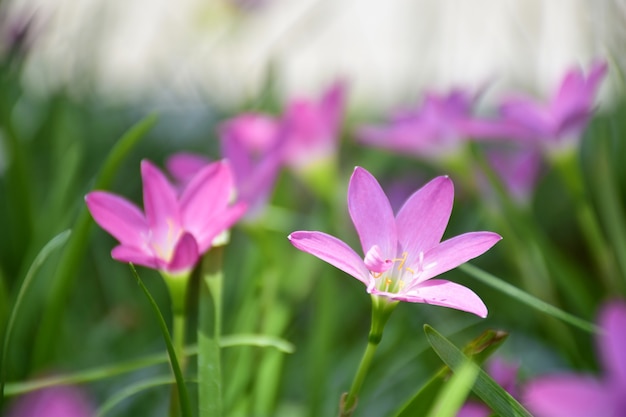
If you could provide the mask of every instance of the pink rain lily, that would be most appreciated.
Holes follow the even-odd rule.
[[[470,135],[466,130],[466,126],[472,118],[472,109],[478,96],[459,89],[454,89],[444,95],[430,92],[426,94],[420,108],[400,111],[393,115],[387,125],[379,126],[363,126],[357,132],[357,137],[360,142],[365,144],[388,149],[397,152],[407,152],[423,158],[444,158],[458,153],[463,143]]]
[[[84,392],[76,387],[68,386],[58,386],[43,389],[27,394],[19,398],[13,405],[8,413],[8,417],[90,417],[95,416],[95,410],[92,403]]]
[[[221,143],[222,155],[231,163],[237,186],[238,198],[247,203],[250,207],[248,218],[257,216],[260,212],[272,193],[276,179],[282,166],[282,143],[284,139],[283,129],[278,121],[270,116],[257,113],[244,113],[223,123],[218,130]]]
[[[602,309],[599,318],[599,325],[605,331],[598,336],[598,349],[605,373],[602,379],[586,375],[562,374],[541,377],[530,382],[525,388],[525,403],[531,412],[538,417],[621,417],[626,416],[626,353],[626,302],[620,300],[607,303]]]
[[[334,157],[337,151],[339,134],[345,106],[346,87],[344,83],[335,81],[323,94],[319,101],[303,98],[292,99],[288,104],[281,121],[286,133],[285,141],[282,152],[285,162],[296,172],[306,170],[319,163]]]
[[[229,165],[224,160],[206,166],[196,173],[185,186],[180,194],[161,171],[145,159],[141,164],[141,171],[143,186],[144,212],[128,200],[108,192],[96,191],[89,193],[86,197],[86,204],[96,222],[121,243],[112,250],[112,258],[122,262],[128,262],[176,275],[189,272],[196,264],[200,256],[210,249],[215,238],[230,227],[244,214],[246,207],[244,203],[230,204],[234,185]]]
[[[432,278],[484,253],[502,238],[498,235],[490,232],[476,232],[463,234],[442,242],[441,240],[451,214],[454,193],[452,181],[446,176],[437,177],[411,195],[395,217],[388,199],[376,179],[365,169],[356,167],[350,181],[348,193],[348,207],[351,218],[359,236],[364,256],[358,254],[343,241],[319,231],[296,231],[289,236],[291,243],[297,248],[318,257],[361,281],[369,293],[393,302],[402,301],[431,304],[453,308],[473,313],[481,317],[486,317],[487,309],[481,299],[468,288],[449,281]]]
[[[523,148],[510,144],[514,146],[506,147],[500,146],[496,148],[488,149],[486,153],[487,160],[496,174],[497,174],[513,201],[521,205],[528,205],[530,202],[537,183],[540,177],[543,168],[541,155],[536,148]],[[479,182],[487,194],[493,194],[492,188],[486,179],[482,178]]]
[[[607,64],[603,62],[595,62],[586,77],[579,68],[573,68],[566,73],[558,89],[549,101],[544,104],[527,97],[521,96],[509,97],[504,99],[500,107],[500,112],[504,123],[518,128],[516,134],[519,138],[534,141],[551,150],[565,149],[576,145],[593,112],[596,93],[607,72]]]

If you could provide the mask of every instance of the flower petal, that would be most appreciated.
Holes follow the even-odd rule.
[[[610,391],[598,381],[592,378],[572,375],[560,375],[540,378],[529,383],[526,387],[524,398],[524,403],[535,416],[540,417],[588,417],[611,416],[616,415],[613,409],[615,405],[610,396]]]
[[[207,165],[211,163],[209,159],[203,156],[184,152],[180,152],[169,157],[166,162],[166,168],[173,178],[181,184],[187,184],[194,176],[198,172]]]
[[[312,231],[298,231],[290,234],[288,238],[295,247],[300,250],[311,254],[319,258],[354,277],[367,285],[369,281],[370,274],[363,261],[357,253],[344,242],[335,237],[322,232]]]
[[[499,235],[492,232],[470,232],[449,239],[425,253],[420,266],[413,266],[413,269],[421,272],[417,282],[422,282],[452,269],[484,253],[503,238]]]
[[[111,254],[112,258],[121,262],[144,266],[153,269],[159,269],[159,264],[156,257],[152,252],[136,247],[120,245],[113,248]]]
[[[207,223],[211,221],[214,216],[225,209],[228,205],[231,198],[234,194],[234,182],[230,168],[226,161],[220,161],[206,166],[197,173],[191,180],[184,190],[180,200],[180,209],[182,220],[183,228],[191,233],[198,239],[198,234],[207,227]]]
[[[600,326],[605,330],[605,333],[599,336],[599,348],[605,372],[608,377],[611,384],[621,389],[621,392],[626,392],[626,357],[623,352],[626,352],[626,302],[620,300],[616,300],[606,304],[603,308],[600,314],[599,321]]]
[[[389,294],[389,298],[401,301],[430,304],[435,305],[452,308],[472,313],[482,318],[486,317],[488,312],[484,303],[473,291],[466,287],[446,280],[431,280],[421,284],[405,293]]]
[[[234,223],[238,221],[245,213],[248,207],[246,203],[237,203],[208,219],[203,228],[201,229],[194,230],[194,236],[198,245],[198,251],[202,254],[208,250],[212,245],[213,240],[224,231],[232,227]]]
[[[393,261],[389,259],[385,259],[382,255],[380,249],[376,244],[366,253],[364,260],[365,264],[369,271],[380,273],[385,272],[393,266]]]
[[[143,185],[143,193],[144,209],[147,221],[150,228],[154,234],[154,238],[159,241],[163,240],[167,240],[167,236],[171,229],[180,225],[180,216],[176,190],[170,183],[162,172],[147,160],[141,160],[141,170]]]
[[[447,176],[441,176],[432,180],[418,190],[408,199],[400,210],[397,216],[398,237],[402,251],[407,253],[406,263],[411,266],[419,256],[419,252],[425,252],[439,244],[444,233],[451,214],[454,197],[454,190],[452,182]]]
[[[179,239],[173,252],[172,258],[165,269],[169,272],[176,273],[193,269],[197,262],[200,256],[197,243],[192,234],[185,232]]]
[[[113,236],[123,245],[138,246],[144,243],[145,238],[148,233],[148,227],[147,222],[142,212],[134,204],[123,198],[107,192],[99,191],[95,191],[86,195],[85,199],[87,207],[97,224]]]
[[[348,204],[349,212],[360,239],[364,255],[375,245],[379,245],[383,258],[393,259],[396,255],[397,243],[397,237],[396,224],[389,201],[376,179],[366,170],[360,167],[356,167],[350,180],[348,192]]]

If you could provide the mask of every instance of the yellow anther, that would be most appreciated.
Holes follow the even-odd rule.
[[[415,272],[412,268],[407,267],[404,269],[412,274],[415,274]]]
[[[397,258],[393,259],[394,263],[396,261],[400,261],[400,263],[398,267],[398,269],[402,269],[403,266],[406,261],[408,254],[407,252],[403,252],[402,254],[402,258]]]
[[[387,278],[385,281],[385,283],[388,287],[393,282],[392,279]]]
[[[405,285],[405,282],[403,280],[399,280],[398,285],[398,287],[401,291]]]
[[[376,279],[382,276],[383,273],[371,272],[372,275],[374,279]]]

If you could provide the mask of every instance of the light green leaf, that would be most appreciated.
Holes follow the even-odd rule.
[[[396,411],[395,417],[409,417],[425,415],[431,407],[438,393],[444,384],[445,378],[449,375],[450,369],[445,365],[428,381],[405,403]],[[508,333],[496,330],[488,329],[467,344],[463,350],[466,355],[472,358],[475,363],[481,364],[488,359],[491,354],[497,350],[508,337]]]
[[[429,417],[455,417],[471,390],[480,370],[480,368],[469,359],[466,362],[461,364],[458,370],[443,388],[440,392],[428,416]]]
[[[478,376],[474,385],[473,390],[492,410],[502,417],[532,417],[532,415],[507,392],[494,381],[488,374],[481,370],[479,370]],[[469,359],[453,344],[429,325],[424,325],[424,330],[429,343],[433,349],[446,365],[448,365],[454,372],[458,372]]]

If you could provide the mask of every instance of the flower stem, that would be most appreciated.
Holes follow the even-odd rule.
[[[358,396],[375,354],[377,348],[382,338],[383,330],[386,323],[392,311],[396,308],[397,302],[391,302],[385,298],[372,295],[372,321],[368,339],[368,343],[354,378],[350,390],[342,395],[339,408],[339,417],[350,417],[356,408],[358,401]]]
[[[198,387],[199,417],[222,416],[222,384],[220,338],[222,331],[222,287],[223,283],[222,262],[223,247],[214,247],[203,258],[199,306],[198,333],[198,376],[199,382]]]

